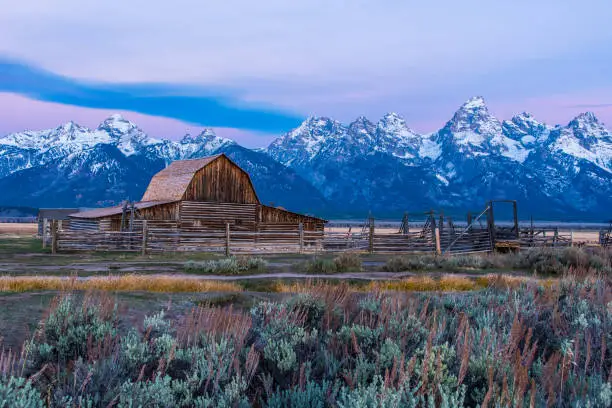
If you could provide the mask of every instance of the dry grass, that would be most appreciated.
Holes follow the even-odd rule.
[[[425,276],[410,277],[399,281],[373,282],[369,285],[369,290],[412,291],[420,291],[424,292],[433,291],[449,292],[460,291],[469,291],[478,290],[490,287],[503,288],[516,288],[523,284],[533,280],[532,278],[495,274],[490,274],[474,278],[452,275],[444,275],[438,279]],[[556,280],[552,279],[537,280],[538,284],[546,287],[550,287],[555,284]]]
[[[374,281],[370,286],[371,289],[377,289],[397,291],[420,291],[424,292],[433,291],[468,291],[481,289],[487,286],[481,282],[465,277],[446,275],[439,279],[423,276],[406,278],[399,281],[393,281],[380,283]]]
[[[533,282],[548,289],[559,284],[559,280],[554,278],[542,279],[501,274],[489,274],[476,277],[460,276],[452,274],[445,274],[438,278],[429,276],[415,276],[393,281],[373,281],[365,285],[355,286],[346,282],[336,283],[314,280],[286,283],[279,281],[274,283],[267,289],[271,292],[288,293],[309,293],[314,294],[334,288],[345,287],[348,292],[365,292],[388,291],[411,292],[457,292],[481,290],[486,288],[515,289],[526,283]]]
[[[37,234],[38,223],[0,223],[0,235],[4,234],[11,235],[33,235]]]
[[[128,275],[124,276],[116,276],[94,277],[82,280],[74,278],[46,277],[0,277],[0,292],[23,292],[41,290],[56,290],[60,291],[83,290],[124,291],[169,292],[228,292],[243,291],[240,285],[230,282],[190,279],[169,276],[165,277],[151,277],[139,275]]]

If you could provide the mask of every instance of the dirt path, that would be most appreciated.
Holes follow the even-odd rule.
[[[410,277],[422,276],[433,277],[433,278],[450,275],[458,277],[473,278],[480,276],[494,274],[500,272],[492,271],[484,271],[471,273],[467,272],[445,272],[441,271],[429,272],[381,272],[366,271],[362,272],[353,272],[330,274],[312,274],[288,272],[268,273],[241,275],[203,275],[179,273],[149,273],[144,276],[152,278],[163,278],[167,277],[185,279],[224,281],[257,280],[300,279],[326,279],[349,280],[365,280],[369,281],[384,280],[399,280]],[[125,274],[114,274],[108,275],[77,276],[76,279],[85,281],[90,279],[110,276],[115,277],[125,276]],[[72,279],[75,277],[63,275],[64,276],[39,274],[37,275],[18,275],[22,277],[41,277],[51,276],[64,279]],[[528,276],[528,274],[517,271],[513,271],[512,276]]]
[[[277,273],[265,273],[245,275],[203,275],[179,273],[147,273],[145,276],[152,278],[169,277],[183,279],[209,280],[222,281],[252,280],[259,279],[265,280],[284,279],[328,279],[351,280],[397,280],[411,276],[416,276],[417,274],[406,272],[402,273],[386,272],[354,272],[331,274],[314,274],[283,272]],[[64,275],[55,275],[40,273],[35,275],[29,274],[18,275],[21,277],[39,277],[37,278],[51,277],[65,279],[73,279],[76,277]],[[125,276],[125,274],[113,274],[109,275],[103,274],[98,275],[84,276],[77,276],[76,279],[85,281],[90,279],[110,276],[115,277]]]

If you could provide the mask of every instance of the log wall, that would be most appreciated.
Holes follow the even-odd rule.
[[[257,230],[258,219],[257,204],[243,204],[188,201],[182,201],[180,204],[180,228],[184,230],[224,230],[226,225],[229,223],[231,228],[236,230],[253,231]]]
[[[261,205],[259,211],[259,217],[262,225],[292,225],[295,229],[295,225],[301,223],[302,223],[305,231],[323,231],[325,224],[324,220],[292,212],[281,208],[277,208],[264,205]]]

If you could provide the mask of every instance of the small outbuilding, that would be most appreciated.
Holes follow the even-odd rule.
[[[78,208],[40,208],[38,214],[37,218],[38,226],[38,235],[42,237],[44,235],[48,234],[49,224],[53,221],[57,221],[61,222],[63,228],[68,227],[70,220],[70,215],[81,210]]]

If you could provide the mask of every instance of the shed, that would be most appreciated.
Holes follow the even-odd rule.
[[[63,227],[67,227],[70,218],[69,216],[74,213],[79,212],[80,208],[40,208],[38,214],[37,218],[38,226],[38,235],[42,237],[45,227],[45,219],[47,222],[56,221],[62,221]]]

